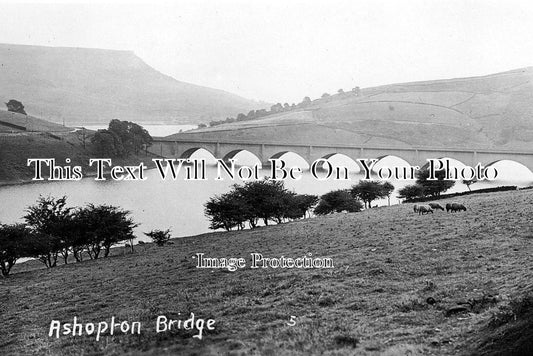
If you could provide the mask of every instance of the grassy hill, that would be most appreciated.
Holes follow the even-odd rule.
[[[0,111],[0,133],[18,133],[39,131],[44,132],[57,132],[55,133],[73,131],[72,128],[63,126],[55,123],[37,118],[30,115],[24,115],[17,113],[5,111]]]
[[[106,123],[115,118],[143,123],[156,122],[191,123],[221,119],[257,108],[262,104],[222,91],[182,82],[161,73],[150,67],[132,52],[124,51],[78,48],[65,48],[0,44],[0,98],[6,102],[10,99],[22,101],[28,113],[57,122],[65,120],[68,125],[75,123]]]
[[[327,98],[313,101],[310,106],[253,120],[233,123],[199,130],[185,134],[203,137],[217,137],[252,140],[264,137],[271,137],[283,142],[308,142],[330,144],[363,144],[369,146],[388,146],[407,147],[411,146],[499,148],[531,150],[533,143],[533,67],[479,77],[396,84],[364,89],[358,97],[352,92],[333,95]]]
[[[533,349],[531,324],[533,291],[531,262],[533,190],[468,195],[459,199],[469,208],[466,212],[453,214],[442,212],[424,216],[414,215],[411,205],[376,208],[358,213],[333,215],[240,232],[215,233],[174,240],[169,247],[136,246],[136,252],[123,255],[120,249],[114,258],[58,267],[52,270],[38,269],[29,270],[24,264],[15,266],[13,276],[0,280],[0,318],[4,332],[0,334],[0,347],[8,354],[124,354],[165,355],[185,354],[208,355],[230,354],[285,355],[465,355],[526,354]],[[255,252],[270,257],[300,257],[307,253],[333,259],[335,269],[240,269],[235,272],[195,268],[195,253],[204,253],[210,257],[244,257],[250,263],[249,254]],[[109,335],[96,343],[95,336],[50,338],[47,334],[51,319],[70,322],[75,315],[84,322],[109,321],[112,315],[119,320],[142,321],[142,335]],[[191,312],[198,317],[216,319],[215,331],[205,332],[202,340],[193,339],[191,331],[155,333],[155,319],[161,315],[178,319]],[[294,326],[286,325],[292,315],[296,317]]]
[[[28,167],[27,158],[55,158],[57,165],[64,165],[67,158],[71,159],[70,165],[81,165],[84,174],[94,172],[95,167],[88,167],[89,159],[96,157],[95,148],[90,141],[94,132],[89,130],[84,132],[34,117],[0,110],[0,185],[27,182],[31,180],[34,174],[33,167]],[[133,155],[123,158],[113,158],[114,164],[137,164],[141,161],[146,161],[147,166],[153,163],[143,153],[138,156]]]

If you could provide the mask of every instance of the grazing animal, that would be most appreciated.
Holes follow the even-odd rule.
[[[446,210],[447,212],[451,212],[466,211],[467,209],[463,204],[453,203],[449,203],[447,204],[446,205]]]
[[[417,213],[418,213],[419,209],[419,207],[416,203],[413,207],[414,212]]]
[[[466,211],[467,209],[463,204],[453,203],[452,204],[452,210],[455,211]]]
[[[444,209],[440,204],[436,203],[429,203],[429,205],[432,209],[436,210],[440,210],[444,211]]]
[[[433,215],[433,209],[430,207],[429,206],[421,205],[422,206],[418,206],[418,211],[419,215],[427,214],[432,213]]]

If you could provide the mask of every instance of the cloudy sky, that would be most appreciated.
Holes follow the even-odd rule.
[[[0,43],[84,47],[132,50],[151,66],[179,80],[226,90],[248,98],[276,102],[299,102],[305,96],[316,98],[325,92],[334,93],[340,88],[348,90],[355,86],[365,87],[398,82],[481,75],[533,65],[533,2],[526,0],[404,0],[370,1],[222,0],[164,2],[93,1],[89,4],[77,1],[18,3],[2,1],[0,16]]]

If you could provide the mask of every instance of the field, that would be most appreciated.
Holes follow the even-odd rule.
[[[454,214],[443,212],[422,216],[414,215],[411,204],[373,209],[354,214],[338,214],[239,232],[215,233],[173,240],[174,244],[164,247],[150,245],[136,246],[134,254],[115,248],[115,257],[58,267],[51,270],[30,268],[34,264],[16,265],[12,277],[0,280],[0,354],[66,355],[133,354],[158,355],[192,354],[321,355],[459,355],[511,353],[513,348],[519,355],[531,351],[533,298],[524,298],[533,292],[533,189],[466,196],[454,199],[468,206],[468,211]],[[255,252],[271,257],[300,257],[307,253],[334,259],[334,269],[251,269],[247,267],[231,272],[225,269],[197,269],[193,256],[198,252],[210,257],[244,257],[249,267],[251,254]],[[83,322],[109,321],[113,315],[117,320],[142,321],[141,335],[105,335],[97,342],[93,336],[62,336],[53,339],[47,335],[51,321],[71,322],[75,315]],[[216,320],[214,331],[205,331],[202,341],[194,338],[191,330],[155,333],[155,319],[162,314],[175,320],[191,313],[200,318]],[[295,316],[293,326],[288,325],[291,316]]]

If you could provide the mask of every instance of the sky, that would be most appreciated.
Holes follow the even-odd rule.
[[[353,1],[239,0],[191,1],[117,1],[59,1],[19,2],[1,1],[0,24],[0,43],[132,50],[152,67],[181,81],[225,90],[250,99],[272,102],[300,102],[304,96],[319,97],[325,92],[334,93],[339,89],[349,90],[356,86],[365,87],[402,82],[484,75],[533,65],[533,2],[528,0],[391,0]]]

